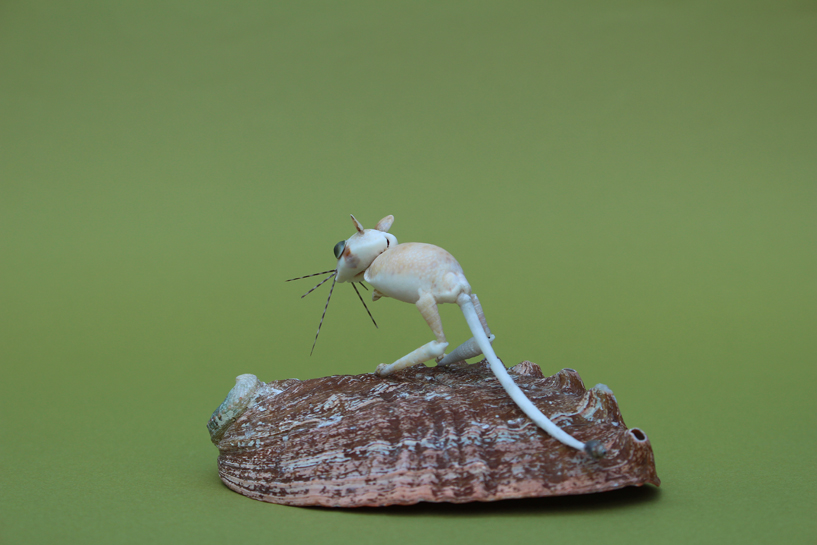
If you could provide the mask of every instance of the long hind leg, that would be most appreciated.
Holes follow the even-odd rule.
[[[438,361],[437,366],[444,366],[454,362],[461,361],[483,354],[475,339],[472,337],[463,343]],[[480,321],[491,344],[495,338],[491,333],[486,321],[483,310],[476,295],[471,293],[471,298]]]
[[[416,304],[418,309],[434,333],[437,339],[426,344],[390,364],[380,364],[374,374],[384,377],[402,369],[428,361],[442,356],[448,344],[445,337],[435,298],[429,293],[423,293]]]

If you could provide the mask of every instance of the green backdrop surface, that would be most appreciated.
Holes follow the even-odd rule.
[[[39,2],[4,1],[0,7],[0,369],[0,543],[536,543],[738,542],[813,543],[817,540],[817,387],[815,218],[817,167],[817,11],[813,2]],[[313,283],[294,285],[283,279],[333,268],[332,246],[352,233],[351,212],[367,226],[392,213],[398,240],[437,243],[457,256],[483,305],[505,364],[534,360],[549,374],[575,367],[588,385],[604,382],[615,392],[628,425],[641,427],[651,439],[663,485],[590,496],[469,505],[347,510],[303,509],[260,503],[235,494],[220,483],[205,424],[240,373],[255,373],[262,381],[370,372],[433,338],[415,308],[386,298],[370,306],[381,328],[374,329],[351,289],[338,285],[314,354],[308,356],[327,290],[298,299]],[[442,308],[443,323],[453,344],[470,336],[457,308]]]

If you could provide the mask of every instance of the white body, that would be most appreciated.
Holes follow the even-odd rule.
[[[450,253],[434,245],[421,243],[398,244],[396,238],[387,232],[393,221],[393,216],[384,217],[374,229],[366,229],[352,216],[357,232],[347,240],[338,243],[335,250],[338,261],[335,277],[336,282],[359,282],[363,279],[374,287],[373,300],[388,297],[416,305],[437,338],[390,364],[380,364],[375,372],[382,377],[407,367],[435,359],[439,366],[484,354],[497,378],[513,400],[535,423],[556,439],[569,446],[584,451],[597,458],[604,456],[605,449],[598,441],[580,442],[555,425],[534,405],[514,382],[492,348],[491,343],[494,338],[489,329],[477,297],[471,293],[471,288],[458,262]],[[446,356],[444,352],[448,345],[437,308],[438,303],[455,303],[460,306],[473,337]]]
[[[423,243],[404,243],[389,248],[380,254],[371,264],[364,274],[364,279],[375,288],[374,301],[382,295],[415,305],[424,292],[433,293],[436,303],[456,303],[458,295],[462,293],[470,294],[471,289],[459,264],[452,255],[440,247]]]

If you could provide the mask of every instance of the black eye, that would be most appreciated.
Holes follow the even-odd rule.
[[[339,259],[345,248],[345,241],[339,241],[334,247],[334,254],[337,260],[338,259]]]

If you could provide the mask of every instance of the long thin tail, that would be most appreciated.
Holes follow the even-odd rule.
[[[599,441],[594,440],[583,443],[568,434],[556,425],[536,407],[514,381],[494,352],[477,314],[469,294],[461,293],[458,297],[457,302],[461,309],[470,329],[482,352],[486,357],[494,374],[508,394],[522,411],[541,428],[554,438],[566,445],[585,452],[595,458],[600,458],[604,456],[606,451]]]

